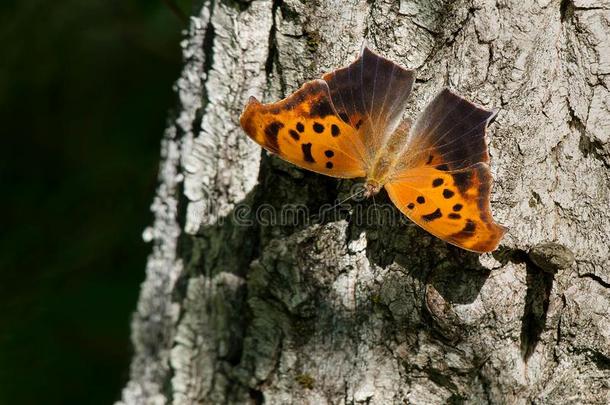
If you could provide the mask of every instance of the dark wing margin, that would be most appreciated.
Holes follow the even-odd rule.
[[[414,124],[409,135],[408,145],[406,153],[410,155],[412,163],[417,163],[422,160],[437,167],[441,170],[457,170],[466,168],[480,162],[489,162],[489,157],[486,139],[486,129],[496,116],[497,112],[484,109],[474,104],[445,88],[427,105]]]
[[[406,107],[406,103],[414,82],[415,74],[413,70],[406,69],[391,61],[371,51],[368,47],[364,47],[358,59],[348,66],[326,74],[322,77],[328,84],[333,103],[342,119],[353,127],[358,129],[363,125],[368,124],[370,129],[381,135],[387,135],[395,130]]]

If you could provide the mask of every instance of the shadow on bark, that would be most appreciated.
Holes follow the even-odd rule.
[[[533,353],[540,340],[540,336],[545,328],[550,296],[553,285],[554,275],[542,271],[538,268],[528,262],[526,266],[527,274],[527,290],[521,332],[521,353],[524,360],[527,361]]]
[[[287,343],[296,347],[324,346],[330,352],[358,347],[363,329],[377,318],[384,319],[374,338],[382,346],[392,342],[416,342],[422,329],[444,342],[455,343],[463,337],[463,321],[452,311],[452,304],[467,304],[475,301],[490,272],[481,265],[477,255],[448,245],[423,231],[392,206],[384,192],[374,200],[351,201],[348,209],[320,215],[329,202],[340,201],[353,190],[354,181],[337,180],[299,171],[274,158],[263,157],[258,185],[234,209],[212,225],[202,227],[195,236],[182,235],[180,247],[187,269],[195,269],[196,273],[182,275],[176,301],[185,299],[190,278],[203,276],[209,286],[202,298],[205,317],[213,323],[207,326],[214,337],[216,370],[239,386],[258,404],[265,399],[258,389],[279,365],[278,360]],[[351,277],[375,277],[379,271],[388,267],[392,270],[359,294],[353,303],[333,290],[333,284]],[[357,256],[348,246],[360,239],[365,237],[364,255],[370,265],[370,275],[349,275],[340,258]],[[237,291],[227,292],[221,283],[215,282],[220,275],[229,273],[245,281]],[[368,217],[371,212],[378,213],[381,205],[393,217],[403,221],[385,224]],[[287,205],[307,208],[290,218],[270,218]],[[296,369],[306,370],[306,354],[297,360]],[[319,241],[344,241],[332,246],[318,246]],[[297,385],[309,380],[305,373],[296,378]],[[365,212],[366,218],[357,218]]]
[[[554,277],[553,273],[543,271],[540,267],[536,266],[528,256],[526,252],[519,250],[503,250],[499,249],[494,255],[499,260],[504,263],[511,262],[526,265],[526,280],[527,288],[521,328],[520,341],[520,349],[523,360],[527,362],[537,347],[546,324],[550,296],[553,287]]]

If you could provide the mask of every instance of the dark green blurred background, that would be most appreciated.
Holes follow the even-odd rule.
[[[159,148],[168,110],[174,106],[175,98],[171,88],[181,69],[179,43],[185,24],[163,0],[1,0],[0,5],[0,175],[2,215],[0,222],[0,404],[107,404],[119,398],[121,388],[127,379],[130,355],[129,326],[150,247],[142,242],[141,232],[152,220],[149,208],[156,184]],[[191,5],[190,0],[182,0],[176,5],[188,15]]]

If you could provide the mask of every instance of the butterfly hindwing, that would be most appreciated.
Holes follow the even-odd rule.
[[[359,140],[356,136],[356,130],[346,123],[338,116],[330,97],[328,86],[323,80],[314,80],[305,84],[297,91],[282,101],[270,104],[262,104],[252,97],[240,118],[241,125],[249,136],[267,150],[300,167],[330,176],[344,178],[361,177],[365,175],[363,162],[359,157]]]
[[[396,206],[413,221],[432,234],[448,242],[465,249],[477,252],[494,251],[505,232],[505,228],[495,223],[492,219],[489,200],[491,177],[488,164],[482,162],[469,167],[449,172],[432,167],[419,167],[403,172],[401,176],[385,186],[389,196]]]

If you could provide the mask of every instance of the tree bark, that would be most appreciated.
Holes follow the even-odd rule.
[[[155,224],[143,233],[153,245],[132,326],[133,362],[121,403],[315,403],[610,403],[610,170],[610,3],[581,0],[455,0],[349,0],[207,1],[191,20],[189,33],[183,44],[185,67],[176,87],[179,96],[178,115],[170,120],[162,144],[159,186],[153,205]],[[355,181],[342,181],[302,171],[267,154],[245,136],[239,126],[240,111],[251,94],[267,103],[285,97],[305,82],[354,60],[364,38],[374,50],[418,73],[408,113],[413,118],[440,88],[448,85],[472,101],[501,111],[489,130],[494,184],[491,204],[497,221],[510,228],[498,251],[480,256],[449,246],[410,223],[356,221],[356,212],[371,213],[372,201],[351,201],[339,215],[318,215],[320,210],[349,196]],[[295,221],[280,216],[286,206],[301,207]],[[386,206],[390,201],[381,194],[376,203]]]

